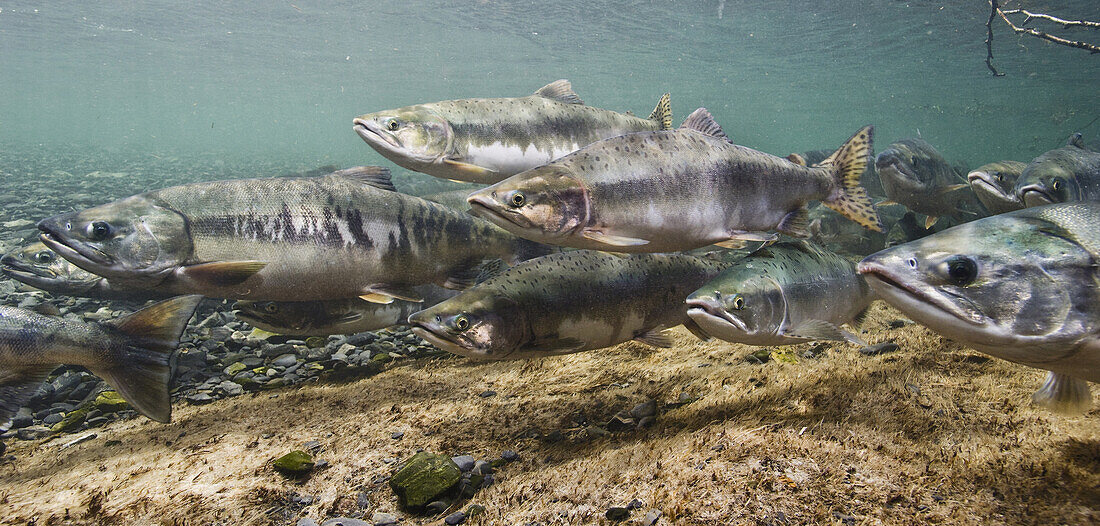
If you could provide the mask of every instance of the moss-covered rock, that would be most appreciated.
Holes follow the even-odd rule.
[[[246,369],[247,367],[246,365],[240,362],[235,362],[227,367],[224,371],[226,375],[232,376]]]
[[[294,477],[299,477],[308,474],[313,468],[315,464],[310,454],[300,450],[294,450],[274,461],[274,468],[285,476]]]
[[[325,338],[317,336],[310,336],[305,341],[307,347],[312,349],[324,347],[327,342]]]
[[[86,407],[79,408],[66,414],[64,418],[59,422],[55,424],[50,428],[51,432],[56,433],[67,432],[77,430],[85,420],[90,409]]]
[[[461,479],[462,473],[451,457],[427,452],[419,452],[402,465],[391,478],[389,484],[399,499],[400,504],[409,508],[419,508],[432,501],[450,489]]]
[[[373,362],[382,364],[390,362],[394,358],[387,353],[384,352],[373,355],[370,360]]]
[[[103,391],[95,399],[92,404],[94,408],[99,410],[104,414],[117,412],[130,408],[129,404],[124,400],[120,394],[115,391]]]

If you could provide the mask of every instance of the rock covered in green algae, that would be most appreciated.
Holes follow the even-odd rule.
[[[90,409],[86,407],[77,409],[66,414],[64,418],[59,422],[53,425],[49,430],[53,433],[59,433],[77,430],[86,419]]]
[[[275,460],[274,465],[275,469],[286,476],[301,476],[310,472],[314,468],[314,463],[310,454],[300,450],[295,450]]]
[[[438,496],[450,489],[460,480],[462,473],[453,460],[448,456],[425,452],[420,452],[415,455],[399,468],[391,478],[390,485],[404,507],[418,508],[432,501]]]
[[[128,409],[131,406],[122,398],[120,394],[114,391],[104,391],[97,396],[93,403],[93,407],[105,414],[112,413]]]

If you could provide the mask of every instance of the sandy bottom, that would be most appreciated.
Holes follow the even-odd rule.
[[[701,343],[681,330],[675,348],[655,350],[633,342],[611,349],[526,362],[477,363],[454,357],[399,361],[373,377],[345,380],[330,378],[305,387],[240,396],[202,407],[177,404],[171,425],[137,418],[96,430],[96,439],[63,449],[59,447],[79,434],[8,445],[16,461],[0,465],[0,524],[291,524],[301,516],[318,520],[349,513],[397,512],[404,524],[441,523],[440,517],[405,516],[386,482],[395,464],[421,450],[491,459],[510,448],[522,458],[499,469],[495,483],[453,509],[477,502],[488,512],[466,524],[601,524],[607,508],[639,499],[645,503],[626,523],[638,523],[648,509],[661,510],[661,524],[1100,524],[1100,408],[1080,417],[1058,416],[1030,406],[1030,394],[1040,385],[1044,372],[993,359],[944,340],[920,326],[888,329],[897,313],[879,304],[863,328],[869,342],[897,341],[900,352],[867,358],[849,344],[833,345],[818,358],[750,365],[744,358],[753,348],[725,343]],[[270,467],[273,459],[311,440],[320,440],[330,467],[303,481],[287,481]],[[604,435],[591,432],[577,421],[600,422],[649,398],[657,399],[661,410],[653,427]],[[316,501],[304,507],[289,500],[294,495],[313,495]],[[670,408],[683,392],[699,400]]]

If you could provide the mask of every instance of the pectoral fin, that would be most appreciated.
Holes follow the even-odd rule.
[[[389,304],[395,299],[399,299],[412,302],[423,302],[423,298],[416,292],[408,288],[387,284],[373,284],[363,289],[363,293],[358,297],[372,303]]]
[[[924,228],[927,230],[932,228],[938,221],[940,217],[934,216],[926,216]]]
[[[946,186],[939,189],[938,193],[942,195],[963,189],[970,188],[970,185],[966,183],[956,184]]]
[[[467,176],[472,180],[480,181],[495,177],[498,173],[493,170],[473,164],[468,163],[448,158],[444,158],[442,162],[462,174]],[[469,182],[469,179],[461,182]]]
[[[847,341],[842,331],[834,324],[821,320],[807,320],[795,326],[790,328],[783,332],[783,336],[805,339],[816,340]]]
[[[0,425],[6,424],[17,412],[20,408],[26,404],[52,371],[57,368],[60,364],[48,364],[46,365],[34,365],[19,369],[9,368],[0,368]]]
[[[266,267],[267,263],[259,261],[230,261],[226,262],[215,262],[205,263],[188,266],[182,269],[182,274],[188,278],[204,285],[217,286],[230,286],[239,285]]]
[[[1089,384],[1084,380],[1059,373],[1049,372],[1042,387],[1032,396],[1033,402],[1040,406],[1057,413],[1072,415],[1082,414],[1091,407],[1091,396]]]
[[[649,241],[644,239],[606,234],[601,231],[587,229],[583,231],[583,237],[594,241],[613,246],[637,246],[649,244]]]
[[[660,328],[647,331],[634,337],[633,340],[652,346],[660,348],[671,348],[673,345],[670,332],[666,329],[661,329]]]

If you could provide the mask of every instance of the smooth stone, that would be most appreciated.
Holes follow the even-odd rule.
[[[425,505],[454,486],[461,478],[462,472],[450,457],[428,452],[420,452],[412,457],[394,473],[389,482],[390,487],[397,495],[401,504],[406,507],[417,508]]]
[[[404,434],[402,431],[396,431],[391,433],[391,439],[397,440],[403,438]]]
[[[519,455],[515,451],[509,450],[504,450],[501,454],[501,458],[507,462],[511,462],[519,460]]]
[[[630,509],[623,507],[611,507],[606,511],[605,516],[608,519],[614,521],[620,521],[624,520],[628,518],[630,514]]]
[[[427,514],[433,515],[441,513],[445,511],[449,508],[449,503],[445,501],[434,501],[424,506],[424,512]]]
[[[643,517],[641,524],[643,526],[654,526],[657,522],[661,515],[661,512],[658,510],[651,510]]]
[[[393,514],[381,512],[374,512],[370,518],[370,522],[375,526],[395,526],[398,522],[398,518]]]
[[[273,366],[286,367],[294,366],[297,362],[297,356],[294,354],[283,354],[275,359],[272,363]]]
[[[217,388],[225,392],[227,396],[237,396],[243,394],[244,390],[242,385],[238,383],[231,381],[224,381],[218,384]]]
[[[64,417],[59,413],[55,413],[49,415],[41,421],[46,425],[51,426],[63,420]]]
[[[488,398],[497,395],[497,392],[490,390],[486,390],[478,395],[479,397],[484,398]]]
[[[30,426],[28,427],[22,428],[17,431],[17,437],[21,440],[34,440],[51,435],[51,431],[49,427],[41,426]]]
[[[457,465],[462,472],[469,472],[474,468],[476,460],[472,456],[468,455],[461,455],[452,457],[452,461]]]
[[[372,526],[371,523],[362,520],[344,517],[339,517],[327,520],[320,525],[322,526]]]
[[[310,472],[315,465],[311,456],[306,452],[299,450],[295,450],[275,460],[274,465],[275,469],[284,475],[289,476],[300,476]]]
[[[103,425],[109,422],[110,418],[103,416],[96,417],[87,419],[86,423],[88,427],[98,427]]]
[[[203,405],[208,404],[214,401],[214,398],[207,393],[201,392],[185,396],[185,400],[192,405]]]
[[[630,410],[630,415],[637,420],[647,417],[651,417],[656,415],[657,406],[656,401],[651,399],[636,405]]]
[[[313,519],[303,517],[296,522],[295,526],[319,526]]]
[[[444,520],[445,523],[450,526],[453,526],[464,523],[466,519],[466,514],[462,511],[457,511],[447,516]]]
[[[862,348],[858,351],[865,356],[873,356],[898,351],[900,346],[893,342],[884,342]]]

